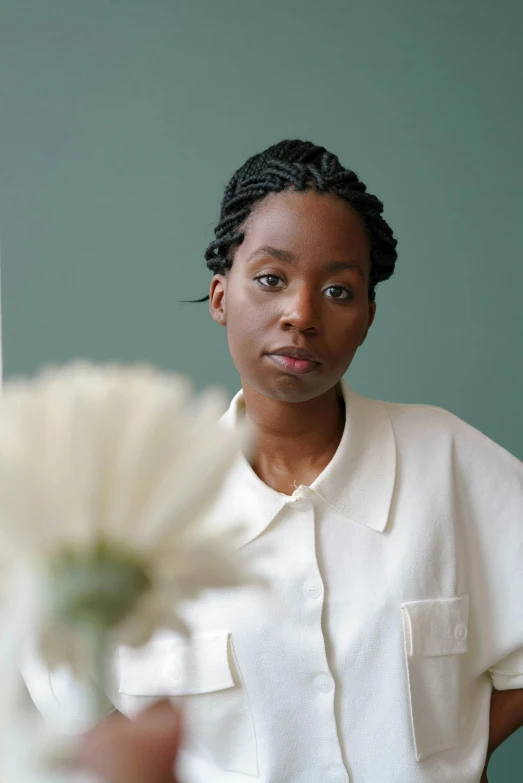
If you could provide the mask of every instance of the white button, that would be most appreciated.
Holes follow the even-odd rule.
[[[315,685],[318,691],[325,693],[331,693],[334,689],[334,682],[332,677],[328,674],[319,674],[315,679]]]
[[[468,632],[467,626],[464,624],[458,624],[454,630],[454,634],[455,638],[459,641],[463,641],[467,638]]]
[[[328,779],[334,783],[345,783],[347,780],[347,775],[344,768],[338,765],[334,765],[329,768],[328,773]]]
[[[305,581],[302,588],[302,592],[305,598],[309,598],[314,599],[320,597],[322,594],[323,588],[322,584],[320,580],[311,578]]]
[[[164,661],[163,673],[162,671],[163,676],[165,676],[167,680],[176,681],[180,679],[181,675],[181,667],[175,660]]]
[[[312,502],[310,499],[303,497],[298,497],[294,502],[294,508],[300,511],[309,511],[312,507]]]

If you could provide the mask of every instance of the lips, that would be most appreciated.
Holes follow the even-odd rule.
[[[269,351],[269,355],[280,356],[284,356],[295,359],[301,360],[305,360],[317,363],[321,363],[319,357],[306,349],[293,346],[287,346],[281,348]]]
[[[291,346],[277,349],[267,354],[268,358],[286,372],[293,374],[306,374],[315,370],[319,367],[321,363],[317,356],[311,352],[304,349]]]

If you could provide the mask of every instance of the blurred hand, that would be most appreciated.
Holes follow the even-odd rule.
[[[145,711],[132,721],[119,714],[113,716],[106,722],[94,728],[84,739],[78,757],[79,766],[93,773],[105,783],[176,783],[173,769],[179,743],[180,719],[168,700],[157,704]]]

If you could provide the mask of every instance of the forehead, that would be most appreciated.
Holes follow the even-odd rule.
[[[289,250],[299,256],[313,257],[319,260],[345,260],[351,256],[363,262],[369,255],[369,243],[366,231],[359,215],[347,202],[331,194],[320,194],[312,190],[302,192],[290,191],[269,195],[254,208],[244,226],[245,239],[239,249],[242,255],[249,254],[261,245],[268,245],[284,250]]]

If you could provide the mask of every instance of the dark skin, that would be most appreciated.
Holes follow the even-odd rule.
[[[304,193],[290,192],[270,195],[259,204],[246,221],[244,242],[235,250],[233,267],[227,274],[214,276],[210,290],[210,310],[214,320],[227,328],[230,352],[241,378],[246,408],[257,433],[257,448],[252,467],[265,483],[280,492],[290,495],[297,484],[311,484],[333,457],[343,433],[344,415],[336,388],[366,336],[375,316],[375,305],[368,297],[370,266],[369,242],[359,215],[344,201],[334,196],[308,191]],[[298,376],[284,370],[269,358],[270,352],[285,346],[301,347],[313,352],[320,361],[313,372]]]

